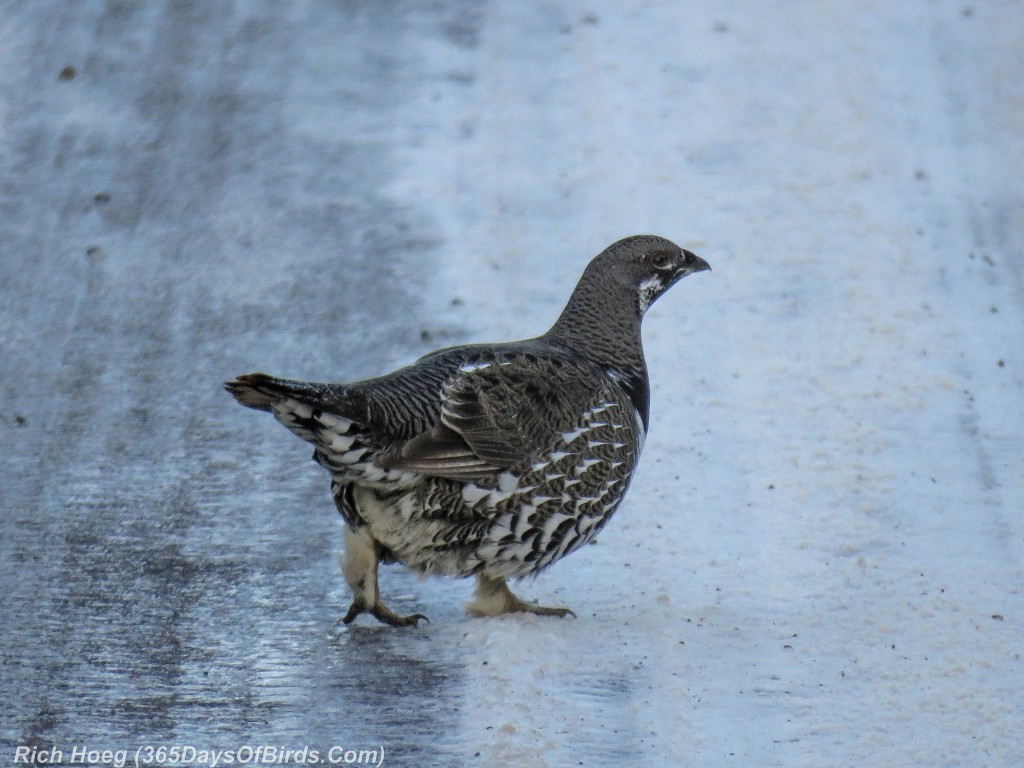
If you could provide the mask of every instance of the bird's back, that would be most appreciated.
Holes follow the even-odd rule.
[[[529,465],[564,432],[575,429],[582,414],[616,384],[601,369],[571,350],[541,338],[519,342],[489,345],[468,345],[440,350],[388,375],[346,384],[309,383],[255,374],[244,375],[226,385],[241,403],[270,412],[287,428],[316,447],[316,460],[335,474],[352,474],[351,481],[376,483],[408,478],[407,473],[474,478]],[[445,421],[473,446],[478,461],[466,468],[455,467],[436,451],[417,451],[424,442],[436,447],[429,439]]]

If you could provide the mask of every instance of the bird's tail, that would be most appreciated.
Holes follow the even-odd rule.
[[[224,383],[224,387],[242,405],[259,410],[271,412],[274,405],[285,399],[291,399],[301,402],[313,403],[319,399],[321,392],[316,385],[305,382],[276,378],[264,373],[256,373],[244,374]]]

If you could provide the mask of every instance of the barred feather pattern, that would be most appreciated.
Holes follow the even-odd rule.
[[[613,244],[590,262],[555,324],[541,337],[503,344],[474,345],[442,349],[385,376],[344,385],[278,379],[261,373],[245,374],[224,384],[241,405],[269,412],[296,435],[315,446],[313,458],[330,473],[335,506],[366,549],[344,573],[355,594],[346,622],[367,609],[382,621],[403,625],[420,617],[396,617],[380,604],[376,588],[376,563],[398,561],[420,572],[464,576],[476,574],[494,581],[535,574],[592,540],[608,521],[624,497],[640,455],[649,420],[650,387],[641,342],[641,320],[652,302],[683,277],[710,268],[706,261],[662,238],[636,235]],[[505,589],[498,611],[529,610]],[[564,615],[564,611],[546,609],[538,613]]]
[[[562,434],[552,448],[531,464],[470,482],[424,477],[409,488],[356,485],[349,492],[338,482],[335,495],[351,492],[362,523],[369,526],[372,537],[386,548],[389,557],[423,573],[463,576],[481,572],[488,576],[517,578],[535,574],[593,539],[610,518],[625,494],[642,447],[644,432],[640,418],[620,389],[609,385],[571,428]]]
[[[381,468],[374,460],[394,446],[392,437],[365,428],[349,419],[291,398],[284,398],[274,404],[271,410],[276,419],[296,435],[315,446],[313,458],[332,474],[333,484],[340,485],[356,482],[391,489],[407,487],[419,478],[415,473]]]
[[[347,386],[309,384],[252,375],[243,380],[253,399],[266,398],[268,410],[289,430],[315,447],[313,458],[331,474],[333,499],[344,520],[355,530],[367,525],[385,561],[398,561],[420,572],[464,576],[480,572],[492,577],[519,577],[536,573],[593,539],[616,509],[628,487],[646,432],[642,417],[617,372],[601,372],[590,363],[530,345],[513,350],[495,344],[487,348],[465,347],[423,360],[388,377],[389,398],[381,398],[372,389],[380,379]],[[549,448],[536,455],[526,455],[517,465],[469,479],[453,479],[387,466],[406,441],[365,424],[398,417],[408,424],[410,406],[421,406],[417,421],[426,424],[439,419],[441,397],[424,398],[425,381],[448,393],[458,380],[464,383],[483,378],[488,386],[508,387],[507,398],[522,397],[524,372],[572,403],[560,420],[540,409],[518,425],[529,432],[552,432],[533,436]],[[406,372],[419,386],[399,398],[394,395]],[[392,411],[361,411],[362,401],[391,405]],[[495,370],[500,370],[507,381],[494,382]],[[342,407],[361,422],[336,413]],[[403,413],[392,412],[397,403],[403,403]]]

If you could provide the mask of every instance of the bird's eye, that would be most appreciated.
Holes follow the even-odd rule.
[[[650,261],[652,265],[659,270],[669,269],[673,264],[673,258],[671,254],[663,252],[652,254]]]

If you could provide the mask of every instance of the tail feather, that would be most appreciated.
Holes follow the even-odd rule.
[[[370,449],[363,441],[364,431],[354,418],[349,418],[350,405],[338,397],[346,392],[342,386],[275,378],[263,373],[243,374],[225,383],[224,387],[242,405],[271,413],[277,421],[298,437],[316,446],[315,460],[334,472],[349,468],[365,456]]]
[[[224,383],[224,387],[241,405],[260,410],[270,412],[275,404],[287,398],[307,403],[317,403],[323,394],[316,385],[305,382],[276,378],[264,373],[256,373],[244,374]]]

